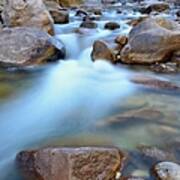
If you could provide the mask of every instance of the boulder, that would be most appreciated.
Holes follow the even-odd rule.
[[[113,30],[121,28],[120,27],[120,25],[118,23],[114,22],[109,22],[105,24],[104,28],[109,30]]]
[[[149,14],[153,11],[160,12],[162,12],[166,10],[170,9],[169,4],[167,3],[161,2],[157,2],[159,3],[153,3],[149,5],[140,12],[144,13]]]
[[[155,166],[153,169],[154,173],[158,179],[159,180],[179,180],[180,178],[180,165],[172,162],[161,162],[156,165]]]
[[[81,29],[82,28],[94,29],[97,28],[97,24],[93,21],[88,18],[88,20],[86,17],[85,21],[83,21],[80,25]]]
[[[144,21],[136,26],[132,29],[129,35],[129,40],[127,45],[122,49],[121,54],[121,58],[122,62],[129,64],[152,64],[158,62],[164,62],[170,60],[174,52],[178,51],[180,48],[180,25],[173,21],[164,19],[164,18],[149,18]]]
[[[20,152],[17,156],[17,164],[20,170],[24,176],[26,180],[77,180],[81,179],[85,180],[94,179],[115,179],[116,175],[121,169],[123,165],[125,159],[123,154],[119,150],[115,148],[110,148],[82,147],[80,148],[49,148],[31,151],[26,151]]]
[[[21,27],[18,27],[14,28],[5,28],[1,31],[0,32],[0,65],[3,66],[7,67],[12,66],[20,66],[39,64],[49,61],[52,61],[57,60],[61,58],[64,58],[65,54],[64,46],[63,45],[59,40],[57,40],[38,28]]]
[[[99,59],[101,60],[105,60],[109,61],[113,63],[115,63],[115,56],[113,52],[108,46],[106,43],[106,42],[100,40],[96,40],[98,41],[95,41],[93,45],[93,49],[91,55],[92,60],[95,61]]]
[[[45,6],[42,0],[25,0],[27,1],[21,0],[5,0],[5,4],[4,9],[2,15],[3,21],[6,27],[17,27],[21,26],[26,27],[35,27],[39,28],[52,35],[54,34],[53,24],[53,20],[50,15]]]
[[[69,23],[69,13],[67,9],[63,9],[59,4],[53,1],[45,1],[45,4],[52,17],[54,21],[54,23],[59,24],[64,24]]]

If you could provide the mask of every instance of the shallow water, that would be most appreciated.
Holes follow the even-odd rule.
[[[91,46],[94,40],[112,37],[119,33],[126,34],[130,31],[131,27],[125,24],[127,18],[134,18],[140,15],[136,13],[128,14],[126,12],[122,15],[117,16],[114,11],[110,12],[105,12],[101,21],[97,21],[98,25],[98,30],[79,35],[73,32],[80,24],[80,19],[74,17],[74,12],[71,13],[71,22],[67,25],[55,25],[56,31],[56,37],[63,41],[67,50],[67,59],[64,61],[38,68],[30,68],[18,71],[10,68],[8,72],[0,70],[0,130],[1,134],[0,139],[0,171],[1,169],[0,179],[5,180],[12,180],[21,178],[16,174],[14,160],[17,153],[22,150],[29,148],[37,148],[52,145],[72,146],[73,145],[83,146],[90,145],[114,145],[129,150],[134,150],[138,144],[157,145],[163,146],[165,142],[169,142],[180,137],[179,125],[180,119],[180,110],[179,108],[180,98],[179,94],[162,91],[151,91],[142,87],[133,84],[128,80],[137,74],[145,74],[150,75],[179,83],[179,75],[164,75],[155,74],[146,70],[126,67],[122,65],[115,67],[104,61],[91,62],[90,55],[92,48]],[[163,118],[159,119],[152,116],[152,120],[146,121],[128,121],[114,126],[107,123],[109,118],[119,113],[127,112],[131,110],[142,109],[140,108],[155,109],[163,114]],[[119,21],[121,27],[119,30],[112,32],[102,29],[107,19]]]

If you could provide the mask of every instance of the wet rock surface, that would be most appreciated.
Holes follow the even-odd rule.
[[[100,126],[109,125],[115,127],[116,127],[120,126],[125,127],[123,126],[131,122],[132,123],[136,123],[137,125],[137,122],[142,123],[144,120],[146,123],[162,119],[163,117],[163,113],[159,111],[152,108],[153,109],[147,108],[141,108],[143,109],[134,110],[130,110],[126,112],[122,113],[119,114],[108,119],[102,124],[100,124]]]
[[[109,30],[113,30],[121,28],[120,27],[120,25],[118,23],[114,22],[110,22],[106,23],[104,28]]]
[[[118,149],[114,148],[105,148],[87,147],[82,148],[50,148],[34,151],[26,151],[20,152],[17,156],[17,163],[20,169],[23,173],[25,178],[32,180],[63,180],[94,179],[108,179],[108,180],[116,178],[116,173],[119,172],[123,165],[124,161],[124,156]]]
[[[53,38],[46,33],[36,28],[20,27],[16,27],[18,28],[6,28],[1,31],[0,32],[0,62],[1,66],[7,67],[12,66],[17,66],[34,65],[44,63],[48,61],[52,61],[57,60],[60,58],[64,58],[65,57],[65,53],[64,46],[60,41]]]
[[[137,84],[142,85],[148,88],[166,90],[173,90],[179,92],[180,90],[180,86],[168,81],[162,80],[159,79],[146,76],[137,76],[131,79],[132,82]]]

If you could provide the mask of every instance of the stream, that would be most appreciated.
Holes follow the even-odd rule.
[[[122,14],[117,15],[114,10],[105,11],[100,21],[97,21],[98,25],[97,29],[87,31],[81,34],[73,32],[81,24],[81,19],[75,16],[75,10],[70,12],[71,19],[70,23],[65,25],[55,24],[56,35],[65,45],[67,52],[67,58],[56,63],[39,67],[29,67],[23,70],[9,69],[8,71],[0,70],[0,143],[0,180],[19,180],[20,178],[16,170],[14,160],[18,152],[25,149],[31,149],[50,146],[86,146],[90,145],[103,146],[114,146],[133,151],[140,144],[164,146],[165,142],[169,142],[180,138],[179,123],[180,125],[180,95],[169,92],[149,90],[130,82],[130,78],[138,74],[149,75],[174,82],[179,84],[180,75],[168,75],[156,74],[147,70],[137,67],[130,67],[123,65],[114,66],[107,62],[102,60],[92,62],[90,57],[93,41],[100,39],[112,39],[119,34],[128,34],[131,28],[126,23],[127,19],[133,19],[142,15],[124,10]],[[129,121],[115,127],[107,123],[107,119],[121,113],[142,108],[153,109],[160,111],[163,115],[163,120],[157,119],[152,117],[152,121],[135,122]],[[117,21],[121,26],[120,30],[110,31],[103,29],[105,23],[110,20]]]

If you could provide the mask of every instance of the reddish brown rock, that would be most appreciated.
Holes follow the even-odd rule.
[[[118,44],[123,45],[127,44],[128,40],[127,36],[124,35],[120,35],[116,37],[115,42],[116,43]]]
[[[92,179],[107,180],[115,179],[116,173],[120,171],[123,165],[124,161],[124,156],[118,149],[114,148],[105,148],[87,147],[82,148],[49,148],[40,150],[32,151],[26,151],[20,152],[17,156],[17,163],[21,171],[26,179],[31,180],[77,180],[81,179],[86,180]]]
[[[105,60],[109,61],[113,63],[115,63],[115,56],[113,52],[108,46],[106,43],[106,42],[99,40],[98,40],[94,42],[93,46],[93,50],[91,54],[92,60],[94,61],[99,59],[101,60]]]

